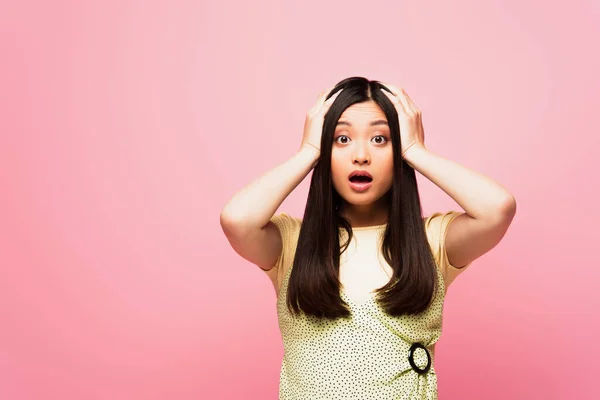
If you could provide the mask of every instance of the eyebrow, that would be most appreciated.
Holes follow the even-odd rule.
[[[375,120],[370,122],[369,126],[384,125],[388,125],[387,121],[385,120]],[[338,121],[336,125],[343,125],[352,126],[350,122],[344,121]]]

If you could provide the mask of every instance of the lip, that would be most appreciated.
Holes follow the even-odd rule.
[[[349,186],[354,190],[358,192],[362,192],[365,191],[371,187],[372,183],[372,181],[370,182],[364,182],[356,183],[351,181],[347,181],[349,182]]]
[[[349,174],[348,179],[349,179],[354,176],[366,176],[372,179],[373,179],[372,177],[367,171],[363,170],[354,170]]]
[[[349,174],[348,179],[349,185],[354,191],[359,192],[363,192],[367,190],[371,187],[373,178],[372,177],[367,171],[363,170],[354,170]],[[353,182],[349,179],[354,176],[365,176],[371,178],[371,182]]]

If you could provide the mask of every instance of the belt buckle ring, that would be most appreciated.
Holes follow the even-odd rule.
[[[424,374],[428,372],[430,368],[431,364],[431,357],[429,352],[425,346],[422,344],[417,342],[412,344],[409,351],[409,355],[408,359],[411,366],[418,374]],[[417,366],[414,361],[414,351],[418,348],[422,348],[426,352],[428,360],[426,367],[422,369]]]

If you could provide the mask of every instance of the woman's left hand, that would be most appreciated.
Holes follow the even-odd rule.
[[[405,91],[387,83],[381,83],[395,94],[391,94],[385,90],[381,89],[383,93],[387,96],[394,105],[398,113],[399,121],[401,144],[401,150],[402,158],[405,158],[405,153],[412,148],[419,147],[425,148],[424,141],[424,131],[422,123],[422,113],[416,106],[412,100]]]

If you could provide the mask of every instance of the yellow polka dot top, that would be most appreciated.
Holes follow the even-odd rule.
[[[283,213],[274,215],[271,220],[279,229],[283,243],[282,252],[274,267],[266,272],[273,283],[277,296],[276,306],[279,326],[283,342],[284,352],[280,371],[279,400],[372,399],[382,400],[389,399],[437,399],[437,379],[435,367],[435,345],[442,333],[442,314],[445,294],[450,283],[469,266],[457,268],[448,263],[444,242],[447,227],[461,212],[451,211],[444,214],[437,212],[424,220],[428,240],[437,264],[438,290],[429,308],[419,315],[394,317],[386,314],[376,301],[374,296],[359,299],[351,298],[344,290],[340,290],[340,295],[350,308],[352,318],[332,321],[307,315],[293,316],[286,307],[287,288],[302,220]],[[354,261],[380,263],[389,266],[378,250],[386,225],[353,228],[355,244],[340,256],[340,265]]]

